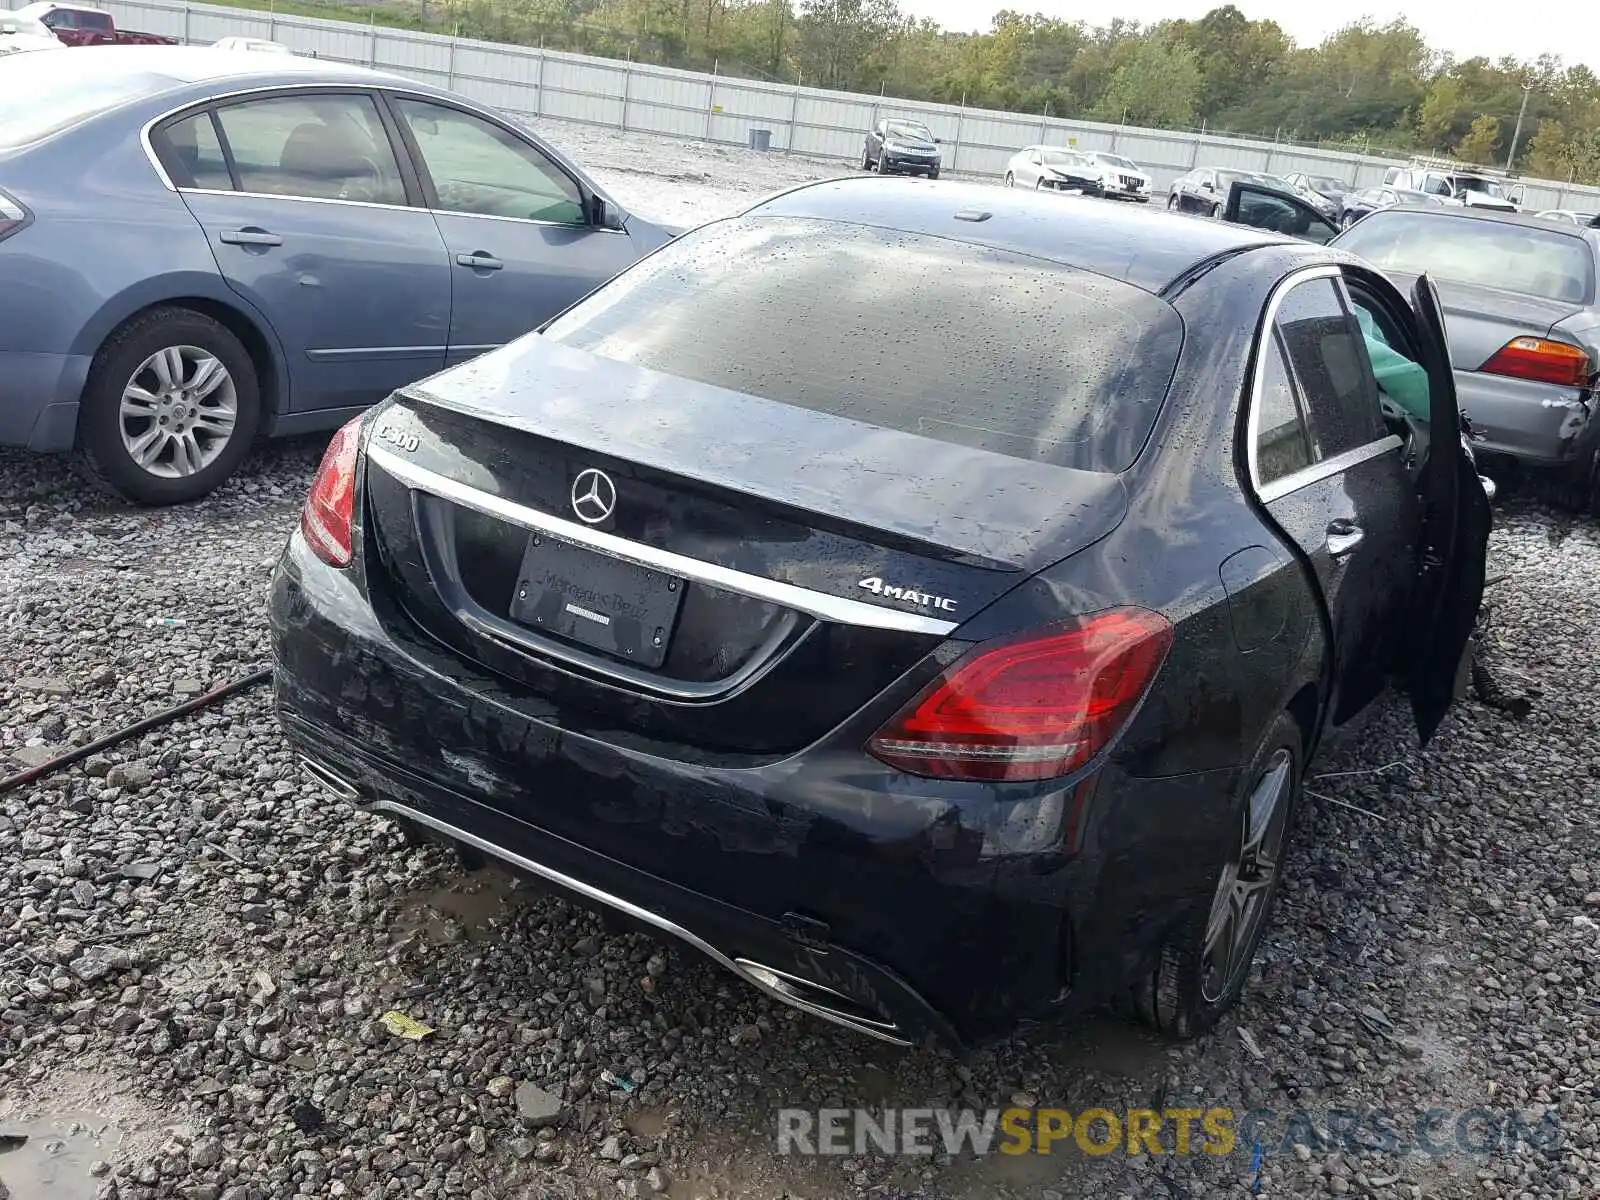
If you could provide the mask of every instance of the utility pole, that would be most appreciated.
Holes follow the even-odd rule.
[[[1530,85],[1525,87],[1506,163],[1506,168],[1509,172],[1513,167],[1514,159],[1522,131],[1529,98],[1532,89]]]

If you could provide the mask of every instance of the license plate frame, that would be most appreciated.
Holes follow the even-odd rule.
[[[532,533],[527,540],[507,614],[521,626],[571,641],[641,667],[658,668],[665,662],[686,588],[681,578],[553,537]]]

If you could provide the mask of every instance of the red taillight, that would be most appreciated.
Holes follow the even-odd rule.
[[[1068,774],[1097,754],[1122,728],[1150,686],[1170,646],[1173,630],[1160,614],[1124,606],[1052,626],[1048,632],[977,649],[948,669],[873,737],[867,750],[885,763],[912,774],[949,779],[996,781],[1041,780]]]
[[[357,461],[362,418],[356,418],[339,429],[326,449],[313,481],[302,515],[301,529],[308,546],[317,557],[329,565],[342,568],[351,564],[353,553],[352,530]]]
[[[1590,373],[1589,357],[1585,351],[1571,344],[1530,336],[1513,338],[1480,368],[1482,372],[1565,386],[1583,386]]]

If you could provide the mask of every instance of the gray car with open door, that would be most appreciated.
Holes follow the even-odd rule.
[[[1561,500],[1578,509],[1600,509],[1600,420],[1594,420],[1600,345],[1600,230],[1470,207],[1397,207],[1381,210],[1340,234],[1326,218],[1291,196],[1237,183],[1229,194],[1223,219],[1345,249],[1384,271],[1403,288],[1426,276],[1435,282],[1442,314],[1450,326],[1449,348],[1456,389],[1472,433],[1474,451],[1484,462],[1509,460],[1539,475]]]

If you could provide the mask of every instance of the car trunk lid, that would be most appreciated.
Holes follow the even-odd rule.
[[[1515,336],[1553,337],[1568,340],[1558,326],[1586,308],[1581,302],[1551,299],[1472,284],[1435,279],[1435,284],[1447,323],[1452,366],[1457,370],[1476,371]],[[1396,282],[1408,288],[1415,284],[1417,276],[1389,272]]]
[[[1034,572],[1114,530],[1126,510],[1118,476],[1021,460],[678,378],[533,338],[406,390],[376,417],[370,442],[367,496],[378,575],[408,618],[454,650],[541,696],[633,733],[711,752],[777,754],[808,744],[878,694],[968,618]]]

